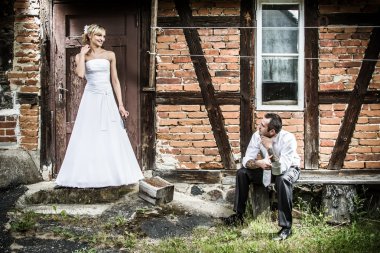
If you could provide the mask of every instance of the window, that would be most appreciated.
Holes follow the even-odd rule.
[[[304,100],[303,82],[304,68],[304,41],[303,0],[258,0],[257,12],[256,73],[256,104],[258,110],[303,110]]]

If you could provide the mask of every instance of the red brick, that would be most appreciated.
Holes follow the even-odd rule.
[[[183,141],[170,141],[170,146],[175,147],[191,147],[192,143],[191,142]]]
[[[17,138],[15,137],[4,136],[0,136],[0,142],[17,142]]]
[[[348,169],[350,168],[354,168],[359,169],[364,168],[364,162],[345,162],[343,167]]]
[[[193,143],[193,146],[197,148],[203,148],[216,147],[216,145],[215,141],[197,141]]]
[[[199,119],[181,119],[183,120],[178,120],[178,124],[182,126],[195,125],[202,125],[203,123],[203,121]]]
[[[223,112],[223,115],[225,119],[234,119],[239,118],[240,114],[240,112]]]
[[[157,67],[158,70],[175,70],[180,69],[180,66],[178,64],[174,64],[166,63],[164,64],[158,64]]]
[[[39,29],[40,27],[35,23],[24,23],[23,26],[24,28],[29,29]]]
[[[21,144],[20,146],[25,149],[28,150],[36,150],[38,148],[38,144],[34,143],[35,144],[27,143],[21,143]]]
[[[320,132],[319,136],[321,140],[322,139],[331,139],[335,140],[338,136],[338,132]]]
[[[346,41],[341,41],[341,45],[344,46],[360,46],[362,45],[362,41],[360,40],[344,40]]]
[[[159,105],[156,107],[156,111],[170,112],[177,111],[181,111],[181,106],[179,105]]]
[[[363,139],[376,139],[378,135],[377,133],[371,132],[354,132],[353,136],[354,138]]]
[[[203,156],[192,156],[191,159],[193,162],[211,162],[215,161],[215,157],[213,156],[207,156],[201,155]]]
[[[211,155],[215,156],[219,155],[219,153],[218,149],[214,148],[208,148],[204,150],[204,154],[207,155]]]
[[[333,147],[335,145],[335,141],[331,140],[322,140],[324,139],[320,140],[320,146],[323,147]]]
[[[357,160],[362,161],[380,161],[380,154],[359,154],[355,157],[357,157]]]
[[[380,126],[378,125],[356,125],[355,130],[356,131],[373,132],[375,132],[380,131]]]
[[[186,155],[202,155],[203,153],[203,149],[199,148],[182,148],[180,149],[181,154]]]
[[[327,83],[325,84],[320,84],[320,89],[321,91],[330,90],[343,90],[344,88],[344,87],[343,83]]]
[[[187,111],[185,112],[194,111],[198,111],[200,110],[200,106],[198,105],[182,105],[181,108],[182,111]]]
[[[193,133],[189,134],[181,134],[180,137],[181,140],[203,140],[204,138],[204,134],[198,134]]]
[[[167,125],[165,126],[174,125],[174,126],[178,125],[178,120],[174,119],[162,119],[158,121],[159,125],[163,126]]]
[[[370,147],[354,146],[356,147],[351,147],[348,149],[348,153],[370,153],[372,152],[372,148]]]
[[[380,146],[380,139],[373,140],[367,139],[361,139],[363,140],[359,140],[360,145],[369,146]]]
[[[16,122],[6,122],[0,121],[0,128],[15,128],[16,126]]]
[[[169,130],[170,133],[189,133],[191,131],[191,127],[189,126],[178,126],[174,127],[171,127]]]
[[[157,79],[156,83],[159,84],[181,84],[181,78],[157,78],[156,81]]]
[[[157,37],[157,41],[158,43],[165,42],[176,42],[176,37],[172,35],[158,35]]]
[[[15,134],[15,130],[13,129],[4,129],[3,131],[3,135],[10,136],[14,136]],[[37,136],[37,132],[36,130],[36,135],[34,136]]]
[[[372,162],[365,162],[365,168],[373,168],[380,169],[380,162],[376,162],[374,161]]]
[[[176,159],[181,162],[190,162],[191,160],[189,155],[176,155],[175,158]]]
[[[191,131],[194,133],[210,133],[212,131],[211,126],[193,126]]]
[[[339,118],[321,118],[320,120],[320,124],[333,125],[340,125],[341,121],[341,119]]]
[[[198,165],[196,163],[190,162],[184,162],[180,163],[180,168],[183,169],[198,169]]]
[[[189,112],[188,114],[188,118],[203,118],[207,117],[207,114],[204,112]]]

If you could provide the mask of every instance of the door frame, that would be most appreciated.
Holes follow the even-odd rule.
[[[148,52],[149,48],[150,32],[150,6],[151,2],[148,0],[137,1],[138,44],[139,44],[138,62],[139,62],[138,80],[137,84],[140,90],[139,107],[139,116],[138,114],[140,129],[140,146],[136,155],[138,155],[142,170],[148,170],[153,168],[154,160],[155,126],[155,117],[154,113],[155,109],[155,93],[150,90],[146,91],[143,87],[148,87],[148,72],[145,70],[149,69],[149,56]],[[64,42],[65,38],[65,34],[56,33],[56,16],[64,14],[56,11],[56,4],[77,5],[84,5],[87,1],[82,1],[79,3],[75,1],[53,1],[51,11],[52,18],[51,25],[50,57],[50,77],[51,83],[48,90],[48,98],[43,106],[49,107],[51,116],[50,121],[50,126],[43,127],[42,131],[45,133],[51,133],[51,140],[46,143],[47,147],[43,149],[45,153],[50,153],[52,166],[52,175],[54,179],[57,175],[57,137],[56,128],[57,116],[62,117],[57,112],[60,106],[64,105],[64,101],[59,105],[58,100],[59,92],[58,88],[60,83],[66,83],[66,75],[59,75],[59,69],[66,68],[66,57],[59,57],[64,54],[65,46]],[[88,1],[92,3],[97,2],[105,2],[101,1]],[[124,1],[120,1],[122,4]]]

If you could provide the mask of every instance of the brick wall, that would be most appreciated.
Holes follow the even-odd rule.
[[[198,105],[157,105],[157,120],[156,167],[160,169],[217,169],[222,168],[221,160],[211,128],[205,107]],[[193,65],[189,56],[189,50],[182,29],[163,29],[157,36],[157,66],[156,87],[158,92],[179,91],[200,91]],[[236,29],[198,29],[204,54],[205,54],[209,71],[211,76],[215,91],[240,91],[240,67],[239,63],[240,31]],[[240,1],[192,1],[191,6],[194,16],[240,15]],[[240,139],[239,114],[240,106],[230,105],[221,106],[228,136],[236,159],[240,159]],[[170,1],[159,1],[158,15],[162,17],[177,16],[174,3]]]
[[[341,90],[349,91],[353,89],[369,39],[372,28],[368,27],[347,26],[343,27],[331,27],[319,29],[319,54],[320,58],[319,67],[319,77],[320,83],[319,87],[320,91]],[[363,105],[349,148],[344,164],[344,168],[380,168],[380,107],[377,103],[370,105]],[[327,167],[341,124],[347,104],[333,104],[331,105],[320,105],[320,167]],[[375,12],[380,10],[378,2],[373,5],[358,2],[352,0],[343,6],[334,1],[325,0],[320,2],[320,10],[321,14],[326,14],[339,12],[344,13],[365,13]],[[378,63],[369,86],[369,90],[379,90],[380,86],[380,63]]]
[[[14,3],[15,18],[14,27],[14,42],[13,46],[14,50],[13,64],[12,69],[6,74],[10,83],[12,94],[17,97],[17,92],[39,94],[40,90],[40,37],[39,0],[16,0]],[[36,150],[38,146],[39,118],[39,105],[19,105],[17,104],[13,107],[17,114],[13,118],[17,118],[19,127],[18,144],[23,148],[30,150]],[[9,139],[13,141],[15,139]]]
[[[17,141],[15,131],[17,124],[17,117],[15,116],[0,116],[0,143],[16,143]]]

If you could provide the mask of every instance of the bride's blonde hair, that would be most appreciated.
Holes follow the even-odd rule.
[[[89,25],[86,25],[84,28],[84,32],[82,36],[82,42],[85,44],[90,44],[90,36],[94,35],[95,34],[99,34],[104,33],[106,32],[105,28],[97,24],[93,24]]]

